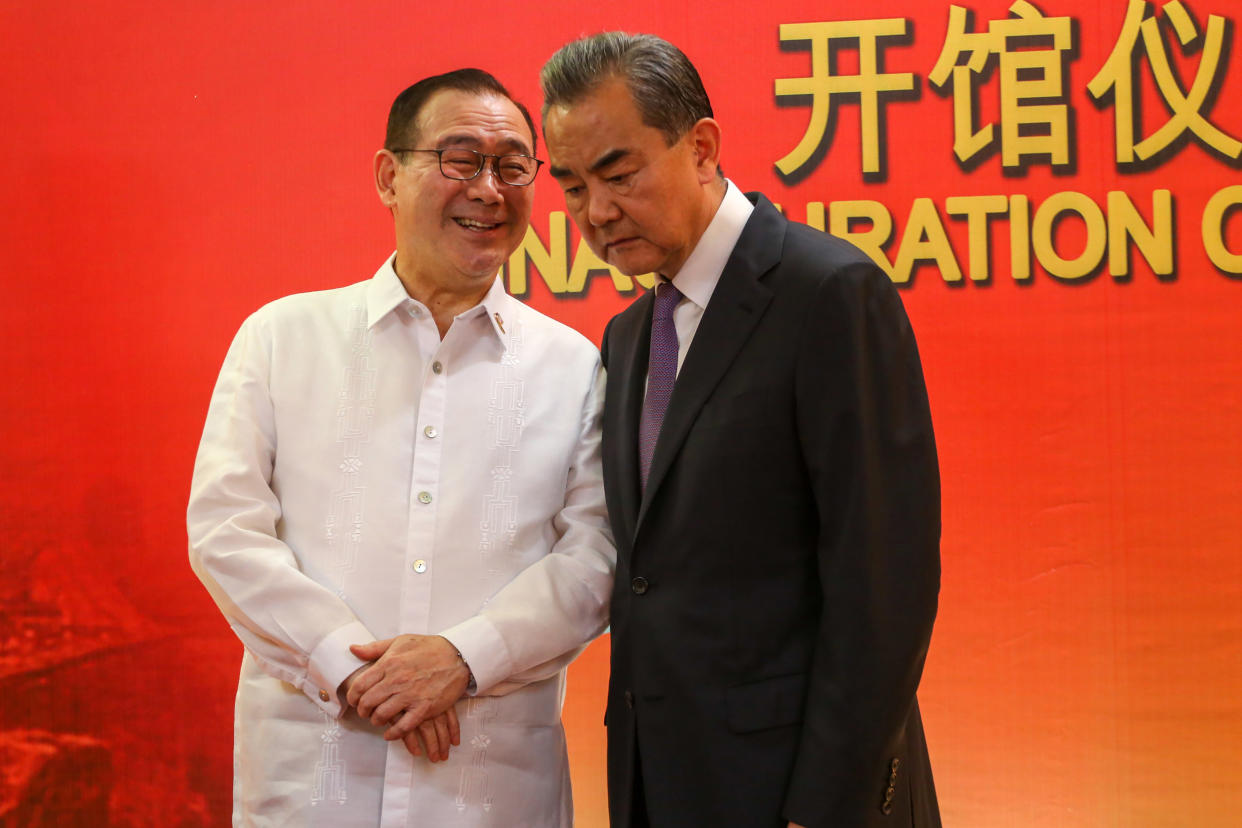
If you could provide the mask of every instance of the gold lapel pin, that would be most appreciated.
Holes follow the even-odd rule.
[[[502,333],[506,333],[503,320],[498,311],[494,313],[494,318],[496,322]]]

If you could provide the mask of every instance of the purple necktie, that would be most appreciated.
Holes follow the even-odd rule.
[[[678,340],[673,318],[673,312],[682,295],[670,281],[657,284],[651,331],[648,377],[639,434],[639,450],[641,485],[645,489],[659,432],[676,380],[678,354]]]

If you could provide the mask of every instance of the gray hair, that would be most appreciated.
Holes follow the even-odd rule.
[[[607,80],[617,77],[625,81],[644,124],[661,131],[670,146],[678,140],[700,119],[713,117],[712,107],[699,75],[687,56],[674,45],[654,35],[619,32],[604,32],[568,43],[548,59],[541,72],[540,79],[544,100],[542,112],[545,118],[551,107],[572,104],[592,92]]]

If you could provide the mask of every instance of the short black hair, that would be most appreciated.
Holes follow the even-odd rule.
[[[490,73],[476,68],[464,68],[425,78],[408,87],[397,96],[390,109],[387,124],[384,148],[390,150],[409,147],[417,141],[416,121],[422,109],[433,95],[444,90],[453,90],[477,94],[495,94],[512,102],[521,113],[530,131],[532,139],[531,152],[535,151],[536,133],[533,120],[527,108],[512,96],[506,88]]]
[[[579,39],[563,46],[544,65],[540,78],[544,101],[542,113],[545,117],[552,106],[573,104],[613,77],[625,81],[645,125],[660,130],[670,146],[678,140],[700,119],[714,117],[711,104],[698,72],[684,53],[674,45],[654,35],[610,31]]]

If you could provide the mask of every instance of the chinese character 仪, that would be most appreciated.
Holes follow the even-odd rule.
[[[782,78],[774,80],[777,98],[811,96],[811,114],[807,130],[798,144],[790,153],[776,162],[777,169],[787,177],[805,166],[823,142],[833,109],[843,96],[857,97],[861,111],[862,169],[864,173],[879,173],[881,168],[879,124],[880,95],[915,90],[913,73],[881,73],[880,68],[880,38],[905,36],[909,21],[898,18],[888,19],[781,24],[779,34],[781,42],[811,41],[811,76],[804,78]],[[833,74],[830,53],[833,41],[854,40],[858,45],[858,74]]]
[[[1090,94],[1099,101],[1112,92],[1115,118],[1116,160],[1118,164],[1129,164],[1149,159],[1171,146],[1178,137],[1189,131],[1205,145],[1226,158],[1235,159],[1242,155],[1242,144],[1213,125],[1202,114],[1220,72],[1226,26],[1225,20],[1217,15],[1209,16],[1202,46],[1202,53],[1190,91],[1184,94],[1171,66],[1165,40],[1156,17],[1147,17],[1147,0],[1130,0],[1118,40],[1112,52],[1088,87]],[[1134,132],[1139,91],[1134,75],[1135,64],[1132,60],[1139,46],[1140,37],[1160,95],[1173,116],[1151,135],[1136,142]],[[1200,37],[1200,31],[1180,0],[1173,0],[1163,5],[1162,10],[1184,50]]]

